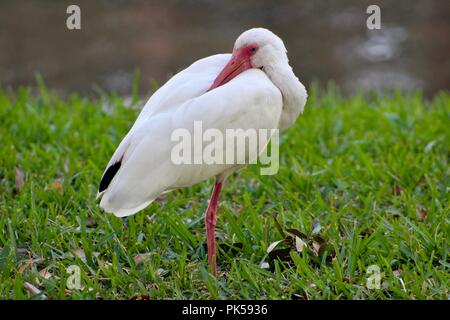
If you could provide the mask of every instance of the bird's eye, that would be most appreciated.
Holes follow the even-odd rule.
[[[251,50],[252,53],[255,53],[257,49],[256,47],[252,47]]]

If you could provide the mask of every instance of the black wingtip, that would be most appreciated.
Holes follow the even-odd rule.
[[[121,161],[119,161],[109,167],[108,168],[104,174],[100,183],[99,188],[99,193],[102,192],[107,189],[110,183],[120,168],[121,164]]]

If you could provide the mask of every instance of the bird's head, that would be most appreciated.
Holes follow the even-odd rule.
[[[269,30],[262,28],[253,28],[242,33],[238,38],[235,43],[230,61],[226,65],[216,78],[209,90],[216,88],[228,82],[235,77],[246,70],[253,68],[257,68],[264,71],[271,70],[276,64],[283,63],[288,63],[286,49],[282,40]]]

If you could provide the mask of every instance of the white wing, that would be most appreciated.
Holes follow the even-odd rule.
[[[153,115],[160,112],[166,112],[173,108],[188,100],[199,96],[206,92],[217,75],[223,68],[230,59],[231,54],[218,54],[198,60],[188,67],[174,76],[168,81],[151,96],[141,111],[135,123],[118,147],[108,163],[107,168],[113,165],[121,159],[129,145],[131,136],[142,121],[147,120]]]
[[[180,128],[186,128],[189,132],[193,132],[194,121],[201,121],[203,132],[212,127],[224,133],[226,129],[262,129],[277,128],[282,108],[282,95],[262,71],[255,69],[247,70],[226,84],[209,92],[205,92],[228,60],[229,56],[217,67],[212,67],[203,73],[199,70],[190,74],[186,72],[183,76],[177,75],[169,87],[176,92],[164,90],[167,97],[157,91],[155,98],[150,100],[130,132],[121,144],[120,167],[114,169],[113,176],[103,195],[100,205],[106,212],[112,212],[119,217],[133,214],[149,205],[157,196],[165,191],[194,184],[220,174],[237,166],[232,164],[188,164],[176,165],[171,158],[172,149],[177,142],[171,141],[172,132]],[[202,92],[194,84],[199,81]],[[161,102],[161,105],[153,104],[152,100]],[[116,160],[110,162],[109,166],[113,166]],[[180,92],[184,100],[175,93]],[[195,88],[190,93],[188,87]],[[114,156],[117,157],[117,150]]]

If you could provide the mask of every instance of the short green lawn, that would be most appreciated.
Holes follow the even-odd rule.
[[[324,92],[312,88],[305,112],[281,138],[281,169],[275,176],[260,176],[258,166],[251,166],[229,180],[221,197],[217,229],[218,242],[221,247],[218,258],[219,275],[215,278],[209,274],[206,261],[203,216],[213,181],[167,194],[142,212],[123,220],[101,212],[95,198],[102,171],[119,142],[135,120],[140,104],[114,95],[101,94],[99,99],[72,96],[64,100],[47,92],[41,83],[38,95],[32,95],[28,89],[20,89],[13,93],[0,93],[0,299],[212,299],[448,299],[450,295],[449,227],[450,197],[450,95],[442,92],[429,101],[417,93],[396,93],[385,97],[372,94],[343,97],[332,87]],[[74,288],[77,267],[81,271],[80,289]],[[271,252],[267,253],[270,243],[284,239]]]

